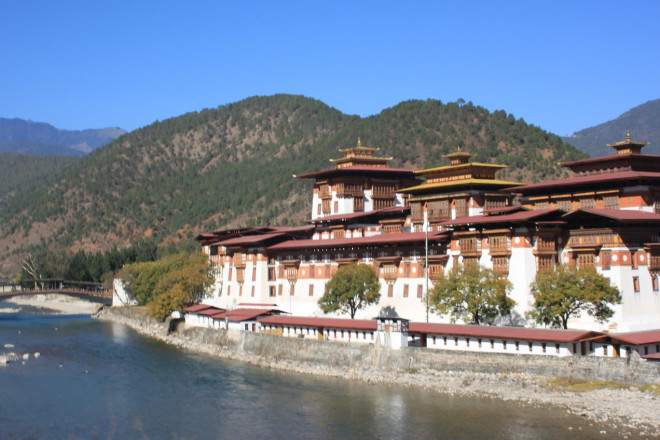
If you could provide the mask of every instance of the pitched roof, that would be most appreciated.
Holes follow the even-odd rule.
[[[580,213],[586,213],[610,218],[618,221],[637,222],[660,222],[660,214],[637,210],[611,209],[580,209],[566,213],[561,217],[568,218],[580,215]]]
[[[644,154],[612,154],[610,155],[597,157],[584,159],[580,160],[561,163],[560,165],[564,167],[570,167],[578,165],[583,165],[603,162],[620,161],[628,161],[636,159],[639,160],[660,160],[660,155]]]
[[[185,308],[184,311],[192,313],[197,313],[204,310],[209,309],[217,309],[219,308],[210,305],[204,304],[195,304],[193,305]],[[221,309],[219,310],[223,310],[225,309]]]
[[[306,221],[312,223],[331,222],[335,221],[356,220],[362,218],[375,217],[390,214],[404,214],[410,211],[410,206],[396,206],[387,208],[365,212],[348,213],[342,214],[337,214],[329,216],[325,216]]]
[[[244,308],[240,308],[238,309],[230,310],[214,314],[211,316],[213,319],[224,320],[235,322],[250,321],[254,320],[260,316],[267,315],[274,313],[280,313],[282,311],[270,308],[266,309]]]
[[[647,331],[635,332],[630,333],[612,334],[611,338],[630,344],[635,345],[655,344],[660,343],[660,330],[651,330]]]
[[[396,191],[400,193],[409,193],[419,191],[447,188],[471,186],[476,186],[480,187],[487,186],[494,186],[502,188],[506,188],[515,187],[515,185],[520,185],[520,183],[509,181],[493,179],[480,179],[470,178],[468,179],[456,180],[432,183],[426,183],[412,187],[406,188]]]
[[[596,335],[601,335],[604,333],[582,330],[537,329],[514,327],[501,327],[470,325],[427,323],[409,322],[409,332],[441,335],[492,338],[511,340],[539,341],[543,342],[562,343],[573,342],[589,338]]]
[[[268,250],[289,250],[305,248],[312,248],[316,249],[352,246],[383,245],[391,243],[405,243],[424,242],[426,237],[425,232],[417,232],[415,233],[403,233],[381,234],[373,236],[353,238],[329,239],[314,239],[290,240],[268,247]],[[448,238],[448,233],[443,233],[434,232],[429,234],[429,241],[442,241]]]
[[[333,328],[342,329],[373,330],[375,331],[378,323],[374,320],[359,320],[347,319],[325,318],[290,316],[269,316],[259,319],[260,324],[266,324],[290,326],[313,327]]]
[[[656,179],[660,180],[660,172],[625,171],[621,172],[609,173],[575,177],[550,181],[534,184],[517,186],[504,189],[509,192],[521,192],[519,193],[533,192],[536,190],[545,190],[554,187],[569,187],[578,185],[598,183],[613,183],[612,187],[620,184],[614,184],[615,181],[628,180],[634,180],[648,178]]]
[[[385,167],[363,166],[350,166],[346,167],[328,169],[304,174],[296,175],[293,177],[302,178],[316,178],[324,176],[328,176],[346,174],[356,174],[360,175],[371,174],[392,174],[407,175],[406,177],[415,178],[414,171],[409,169]]]
[[[504,222],[511,223],[529,221],[539,217],[541,217],[554,212],[560,212],[556,209],[546,209],[544,210],[523,210],[511,213],[512,214],[494,215],[487,215],[464,217],[446,221],[440,224],[444,226],[451,226],[477,224],[500,223]]]

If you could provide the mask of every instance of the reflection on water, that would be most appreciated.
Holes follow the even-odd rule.
[[[286,373],[189,353],[141,336],[121,325],[97,322],[85,317],[2,315],[0,319],[0,344],[13,343],[17,352],[41,352],[41,358],[0,368],[0,387],[4,401],[0,408],[0,438],[37,439],[81,438],[118,439],[219,439],[267,438],[306,439],[312,438],[373,439],[426,438],[451,439],[495,439],[618,438],[616,431],[603,436],[585,420],[552,408],[531,408],[492,399],[459,398],[424,390]]]

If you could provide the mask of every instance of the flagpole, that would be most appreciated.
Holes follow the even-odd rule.
[[[429,323],[429,300],[428,283],[429,279],[428,270],[429,270],[428,265],[428,231],[429,227],[428,220],[428,214],[425,208],[425,233],[426,231],[425,238],[425,270],[426,292],[426,322]],[[426,202],[425,207],[426,209]]]

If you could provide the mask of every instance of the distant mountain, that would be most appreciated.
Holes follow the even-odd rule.
[[[587,153],[592,157],[614,154],[614,150],[606,146],[623,140],[630,129],[631,138],[636,141],[651,143],[642,151],[647,154],[660,154],[660,98],[645,103],[630,110],[615,119],[596,126],[578,131],[571,136],[563,138],[564,141]]]
[[[81,156],[87,154],[99,147],[105,145],[126,132],[119,128],[112,128],[77,130],[60,130],[47,123],[36,122],[19,119],[12,119],[0,118],[0,152],[45,155],[70,156]]]
[[[250,98],[233,104],[191,113],[152,124],[122,136],[108,145],[66,165],[55,179],[27,194],[0,202],[0,267],[4,273],[12,273],[27,250],[36,245],[100,251],[150,237],[160,244],[189,239],[199,232],[234,226],[302,224],[310,215],[312,182],[295,179],[292,175],[335,167],[328,159],[341,156],[338,148],[354,147],[360,137],[363,145],[380,148],[379,155],[393,157],[392,166],[420,169],[448,164],[443,156],[458,149],[475,154],[474,161],[509,165],[497,175],[503,179],[531,182],[568,176],[556,163],[587,157],[558,137],[500,110],[492,112],[471,103],[443,103],[437,100],[407,101],[367,118],[345,114],[317,100],[300,96],[276,95]]]

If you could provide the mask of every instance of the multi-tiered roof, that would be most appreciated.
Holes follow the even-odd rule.
[[[441,192],[471,189],[481,189],[496,190],[513,186],[519,183],[496,179],[494,174],[501,169],[508,167],[506,165],[490,164],[474,162],[468,162],[473,155],[466,152],[462,152],[459,147],[457,152],[451,153],[444,156],[450,160],[450,165],[416,171],[415,174],[422,177],[427,181],[423,184],[401,190],[400,192],[417,196]]]

